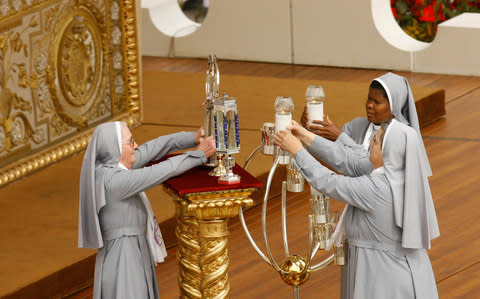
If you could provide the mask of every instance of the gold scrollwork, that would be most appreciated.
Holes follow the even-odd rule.
[[[107,83],[107,68],[109,56],[106,47],[106,39],[102,39],[102,32],[106,30],[103,18],[96,10],[82,6],[70,7],[66,6],[55,29],[55,38],[54,47],[50,54],[50,61],[48,71],[49,88],[57,113],[66,124],[75,127],[87,127],[89,122],[89,111],[96,108],[95,104],[104,99],[103,94],[108,88]]]
[[[31,172],[35,171],[76,152],[86,147],[88,143],[90,134],[84,135],[58,146],[53,150],[49,150],[36,155],[34,158],[19,161],[10,167],[0,173],[0,186],[7,184]]]
[[[0,16],[0,82],[0,187],[84,149],[88,144],[94,125],[103,120],[123,120],[131,127],[138,125],[142,118],[140,91],[140,60],[138,51],[135,0],[79,0],[65,1],[43,0],[24,0],[20,1],[5,1],[9,11]],[[111,35],[112,23],[121,28],[121,43],[115,50],[117,54],[113,62]],[[31,143],[43,146],[34,149],[16,150],[23,141],[27,147]],[[113,82],[117,78],[121,78],[121,93],[115,93]],[[27,57],[17,60],[20,54]],[[6,83],[14,78],[15,83]],[[14,3],[24,3],[17,7]],[[48,45],[40,49],[38,45]]]
[[[203,298],[228,298],[230,291],[230,285],[228,281],[228,272],[229,262],[227,245],[228,241],[227,236],[213,239],[200,238],[201,251],[200,266],[202,271],[201,290]]]
[[[206,192],[196,193],[190,193],[185,195],[185,198],[191,201],[202,200],[207,200],[225,198],[238,198],[247,197],[257,189],[254,188],[249,188],[245,189],[238,189],[219,191]]]
[[[177,227],[176,234],[178,242],[177,259],[179,266],[179,273],[178,280],[180,291],[180,298],[215,298],[219,299],[228,298],[230,293],[230,285],[228,279],[229,260],[228,255],[228,219],[238,215],[240,207],[247,207],[253,205],[253,200],[248,197],[257,189],[253,188],[194,193],[185,194],[181,196],[165,185],[163,185],[166,192],[173,197],[176,209]]]
[[[26,145],[33,134],[33,129],[27,117],[25,117],[24,112],[32,111],[32,105],[14,90],[14,88],[25,89],[29,87],[29,82],[25,62],[17,62],[16,58],[23,58],[28,57],[29,53],[28,45],[23,41],[22,36],[27,30],[38,26],[37,18],[33,16],[27,26],[19,31],[9,31],[0,33],[0,132],[0,157],[4,157]]]
[[[231,218],[239,214],[239,207],[248,207],[253,205],[253,200],[249,198],[234,198],[230,199],[216,200],[212,200],[190,203],[188,206],[188,210],[193,211],[198,219],[222,219]]]
[[[211,220],[207,221],[199,221],[199,235],[200,237],[209,238],[217,238],[224,237],[228,236],[228,226],[226,221],[222,220],[220,221]]]
[[[59,65],[58,69],[60,84],[64,89],[64,95],[67,101],[75,106],[83,106],[90,100],[95,89],[99,82],[100,66],[101,63],[98,43],[100,40],[98,31],[88,28],[90,24],[84,20],[85,16],[75,15],[65,31],[59,46],[59,53],[58,57]]]
[[[201,271],[199,263],[200,249],[198,238],[198,223],[194,217],[185,217],[181,215],[177,215],[177,221],[176,236],[178,241],[179,247],[177,251],[177,259],[179,263],[178,282],[179,280],[180,292],[181,298],[202,298],[200,290]]]
[[[136,123],[141,120],[141,107],[139,73],[140,69],[140,62],[138,50],[138,34],[136,28],[136,15],[135,0],[123,0],[121,3],[121,10],[123,14],[123,33],[124,31],[123,47],[126,52],[124,56],[125,68],[127,75],[127,81],[125,85],[127,89],[128,104],[130,112],[130,117],[132,122]]]

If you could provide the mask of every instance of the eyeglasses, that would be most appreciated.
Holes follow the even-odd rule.
[[[125,145],[129,145],[133,147],[135,145],[135,141],[133,137],[132,135],[129,141],[130,142],[125,143],[121,143]]]

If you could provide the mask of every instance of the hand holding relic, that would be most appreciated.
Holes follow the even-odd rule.
[[[213,155],[216,151],[215,141],[213,137],[214,136],[209,136],[205,138],[202,138],[199,144],[198,149],[198,150],[202,150],[207,158]]]
[[[204,139],[205,135],[205,131],[202,125],[195,133],[194,138],[195,145],[196,144],[198,144]]]
[[[300,122],[303,127],[307,129],[311,129],[309,127],[309,119],[310,121],[308,114],[308,110],[306,106],[305,106],[301,117]]]

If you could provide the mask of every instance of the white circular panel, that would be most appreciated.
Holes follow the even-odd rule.
[[[398,49],[409,52],[414,52],[422,50],[428,47],[430,43],[419,41],[411,37],[401,29],[401,28],[397,23],[391,11],[390,1],[386,0],[371,0],[372,16],[375,27],[383,38],[390,44]]]
[[[201,25],[201,24],[190,20],[183,12],[180,7],[177,0],[141,0],[141,8],[148,8],[151,20],[155,27],[167,36],[174,37],[181,37],[186,36],[196,31]]]

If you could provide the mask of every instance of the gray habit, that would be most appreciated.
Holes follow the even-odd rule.
[[[374,79],[382,84],[386,92],[394,118],[389,126],[385,135],[383,152],[386,174],[393,192],[394,210],[395,223],[403,230],[402,246],[406,248],[430,248],[430,240],[439,236],[439,230],[428,180],[432,173],[420,133],[419,123],[411,90],[407,80],[403,77],[392,73],[387,73],[382,76]],[[370,124],[366,118],[356,118],[344,126],[344,131],[334,143],[318,136],[314,140],[309,149],[315,156],[329,165],[335,170],[349,176],[358,176],[372,172],[373,168],[369,160],[369,152],[361,145]]]
[[[376,277],[365,283],[368,277],[372,278],[370,270],[374,273],[383,273],[378,285],[390,275],[381,272],[386,263],[395,264],[397,257],[385,255],[377,260],[384,262],[379,264],[371,262],[372,258],[360,253],[366,250],[356,241],[350,242],[349,255],[349,265],[342,268],[342,298],[438,298],[430,262],[425,249],[430,248],[430,240],[440,235],[427,177],[431,175],[431,170],[421,138],[418,119],[410,86],[405,78],[392,73],[388,73],[374,80],[381,83],[386,91],[392,113],[395,117],[385,137],[384,146],[385,175],[382,176],[388,180],[390,192],[390,209],[388,213],[388,221],[383,223],[388,227],[393,224],[389,231],[398,238],[386,238],[400,243],[393,250],[398,253],[403,253],[411,269],[416,297],[399,295],[399,297],[392,297],[393,292],[383,296],[362,295],[362,291],[353,289],[351,285],[362,284],[366,290],[377,288]],[[369,159],[369,153],[362,145],[370,123],[367,118],[356,118],[343,126],[343,132],[334,143],[317,135],[308,150],[321,160],[337,171],[351,177],[358,177],[372,172],[373,166]],[[379,229],[381,223],[375,223],[372,212],[362,210],[353,202],[330,195],[334,198],[353,205],[347,209],[345,224],[347,239],[358,239],[353,232],[358,229],[365,230],[378,237],[379,232],[365,224],[361,225],[352,220],[359,219],[353,215],[370,216],[365,218],[367,224],[376,224],[374,228]],[[366,183],[356,186],[361,189],[351,194],[360,194]],[[376,195],[368,199],[373,200],[379,196],[378,190],[372,190]],[[328,184],[325,182],[307,178],[309,182],[315,181],[320,184]],[[325,170],[318,162],[317,165]],[[328,194],[325,190],[318,190]],[[316,184],[311,185],[317,189]],[[366,252],[379,252],[370,250]],[[375,248],[373,244],[368,245]]]
[[[138,147],[135,153],[137,160],[130,171],[117,166],[120,159],[119,143],[116,137],[114,123],[107,123],[99,126],[92,136],[82,167],[80,193],[79,247],[99,248],[96,259],[94,286],[94,298],[113,298],[117,299],[128,298],[159,298],[154,265],[145,234],[147,225],[147,213],[140,197],[140,193],[206,161],[204,153],[198,150],[184,153],[152,166],[144,167],[148,162],[159,159],[170,152],[194,146],[194,133],[183,132],[159,137]],[[93,178],[86,170],[94,159],[96,165]],[[93,199],[87,197],[88,193]]]
[[[408,249],[402,247],[402,229],[396,225],[393,215],[394,210],[392,193],[389,182],[382,167],[374,170],[371,174],[357,177],[348,177],[336,174],[323,166],[304,149],[296,154],[295,163],[310,184],[317,190],[335,199],[346,203],[350,205],[345,216],[345,224],[346,236],[349,242],[348,253],[348,263],[342,271],[342,286],[341,295],[342,299],[382,299],[386,298],[399,299],[411,298],[424,299],[434,299],[438,297],[434,276],[429,258],[425,249]]]
[[[431,240],[439,236],[439,229],[428,180],[428,176],[431,174],[430,167],[423,144],[414,129],[393,119],[385,134],[383,146],[383,154],[386,176],[389,180],[393,195],[395,223],[403,229],[402,240],[402,246],[406,248],[431,248]],[[355,142],[344,133],[341,141],[332,142],[317,135],[308,150],[336,170],[349,176],[359,176],[369,172],[373,169],[368,152],[360,145]]]
[[[370,162],[368,152],[361,147],[368,129],[371,124],[366,117],[360,117],[354,119],[343,126],[342,132],[333,145],[326,140],[319,139],[314,141],[315,142],[309,149],[312,153],[337,171],[348,176],[357,176],[369,173],[374,169]],[[389,72],[373,80],[379,82],[383,87],[387,95],[391,111],[397,121],[413,128],[419,136],[421,136],[420,128],[414,100],[412,92],[408,82],[404,77]],[[425,167],[428,175],[431,176],[431,169],[426,154],[422,153]],[[425,152],[423,142],[420,137],[421,149]]]

